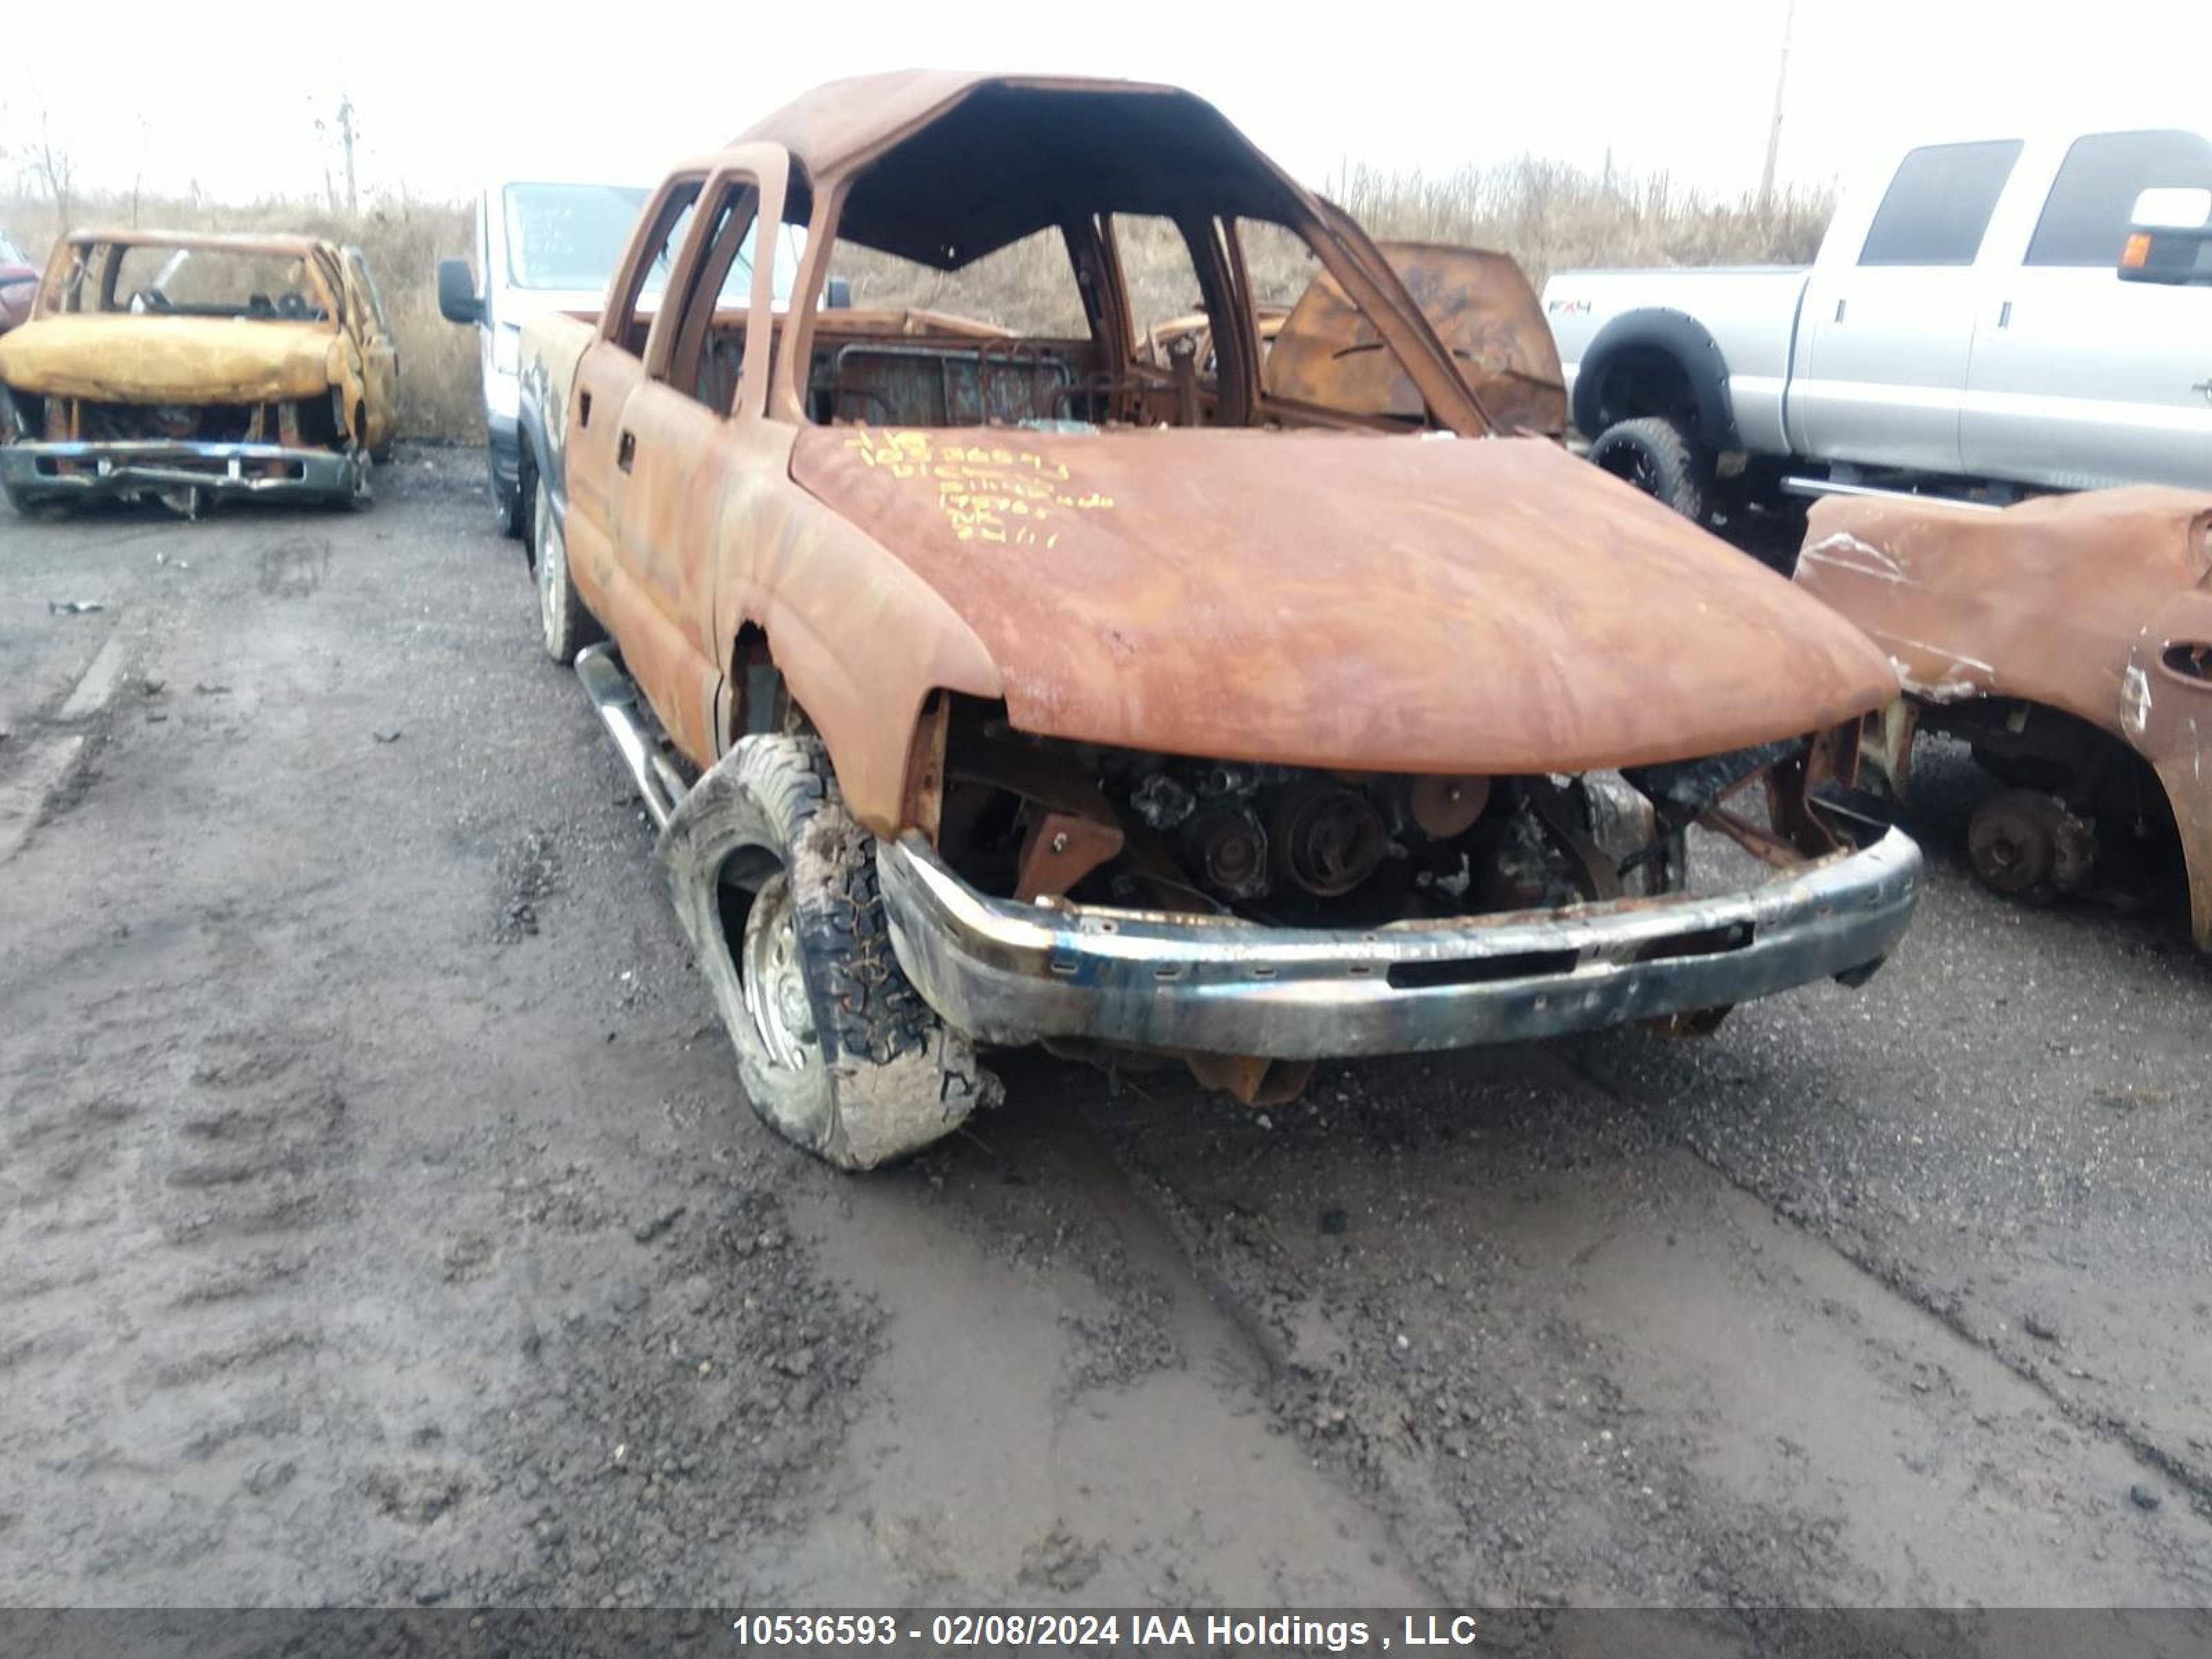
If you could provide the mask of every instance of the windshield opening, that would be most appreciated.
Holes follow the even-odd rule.
[[[76,246],[62,280],[58,309],[71,312],[188,316],[261,320],[328,321],[325,289],[300,256],[227,247],[93,243]]]

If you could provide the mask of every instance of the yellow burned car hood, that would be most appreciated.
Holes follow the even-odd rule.
[[[147,404],[251,403],[321,396],[331,384],[329,358],[338,332],[332,324],[275,320],[123,315],[69,315],[39,318],[0,338],[0,380],[18,392],[112,402]]]

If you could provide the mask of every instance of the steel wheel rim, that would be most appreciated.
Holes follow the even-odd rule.
[[[793,909],[787,876],[780,871],[760,886],[747,916],[743,942],[740,978],[746,1009],[771,1063],[781,1069],[801,1072],[815,1060],[817,1044],[814,1020],[799,955]]]

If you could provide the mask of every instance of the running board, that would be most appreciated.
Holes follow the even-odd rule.
[[[665,829],[688,788],[678,772],[661,751],[656,725],[649,710],[641,704],[636,687],[623,671],[610,642],[584,648],[574,659],[574,670],[632,777],[647,811],[657,827]]]
[[[1812,498],[1832,495],[1891,500],[1919,503],[1932,502],[1993,513],[2001,510],[2000,505],[1945,495],[1801,476],[1786,476],[1779,487],[1787,494]]]

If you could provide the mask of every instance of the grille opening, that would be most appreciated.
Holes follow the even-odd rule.
[[[1753,942],[1754,929],[1749,922],[1736,922],[1712,927],[1667,935],[1647,942],[1638,949],[1633,960],[1644,962],[1720,955],[1745,948]]]
[[[1498,982],[1572,971],[1579,963],[1581,952],[1571,948],[1437,961],[1395,963],[1389,969],[1387,981],[1395,989],[1416,989]]]

